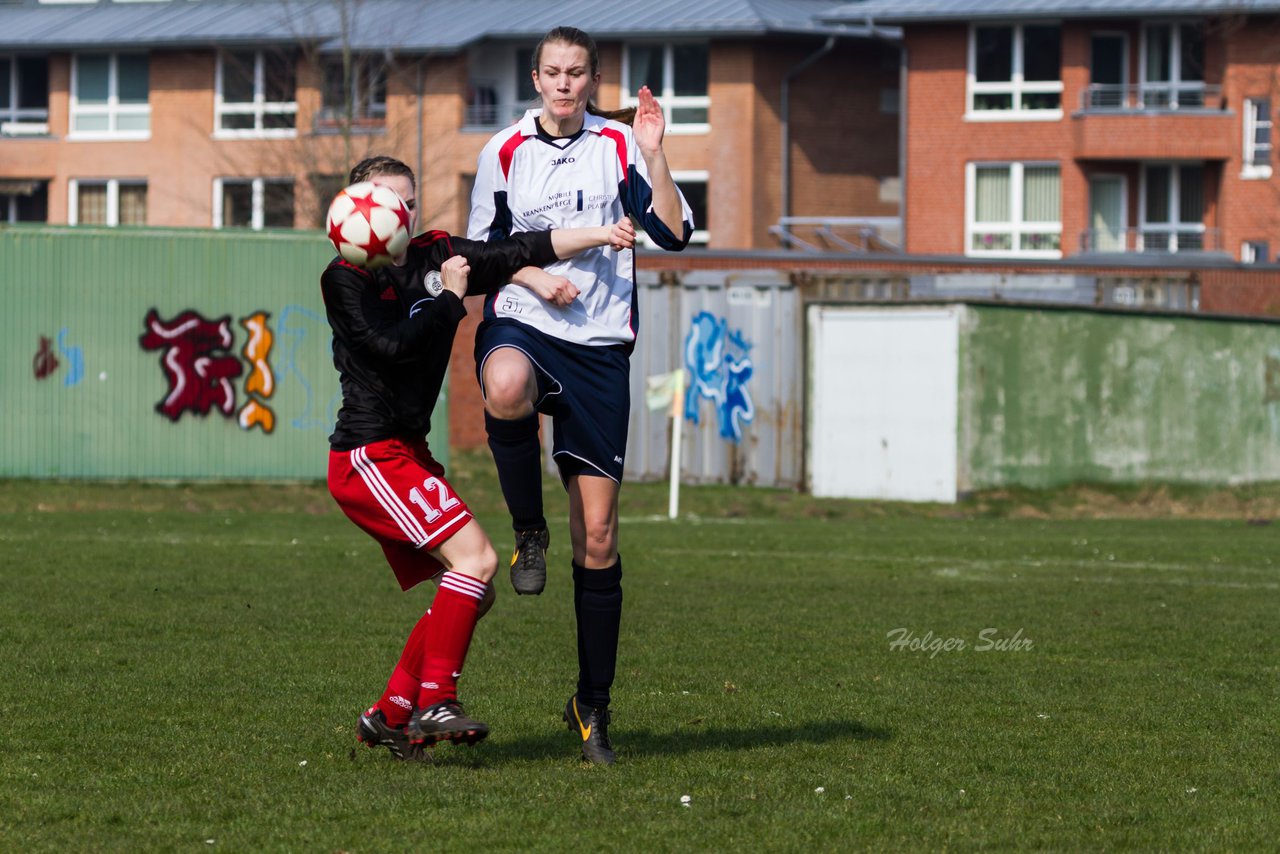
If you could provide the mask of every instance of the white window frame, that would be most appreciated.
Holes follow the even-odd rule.
[[[17,207],[19,195],[15,193],[0,193],[0,223],[15,224],[21,222],[17,217]],[[43,181],[38,182],[44,184],[46,204],[46,222],[47,216],[49,181]]]
[[[295,77],[294,101],[270,102],[265,100],[265,71],[266,65],[264,51],[254,50],[254,96],[252,102],[232,102],[224,100],[224,65],[227,51],[219,50],[217,54],[214,129],[213,138],[218,139],[267,138],[278,139],[297,138],[297,89]],[[225,129],[221,127],[223,117],[230,115],[254,115],[254,129]],[[294,119],[294,128],[264,128],[265,115],[292,115]]]
[[[71,60],[70,100],[68,140],[76,141],[127,140],[149,140],[151,135],[150,124],[151,111],[150,98],[150,77],[148,77],[148,103],[141,105],[121,105],[118,100],[118,70],[119,58],[123,55],[146,56],[150,63],[150,53],[124,52],[105,52],[108,59],[108,103],[104,105],[80,106],[78,94],[78,66],[82,53],[73,54]],[[104,115],[108,117],[109,128],[105,131],[74,131],[76,118],[82,115]],[[121,115],[146,115],[149,127],[145,130],[120,131],[113,128]],[[104,52],[93,51],[82,55],[99,55]]]
[[[1274,124],[1271,114],[1270,98],[1245,98],[1243,105],[1243,134],[1241,178],[1246,180],[1269,179],[1272,174],[1271,158],[1274,150]],[[1266,147],[1266,164],[1255,164],[1254,160],[1261,151],[1255,140],[1255,131],[1264,126],[1269,132],[1269,141]],[[1267,105],[1265,118],[1259,119],[1255,106],[1262,103]]]
[[[258,231],[264,229],[265,209],[265,188],[267,183],[287,183],[295,189],[295,218],[296,216],[296,182],[292,176],[268,176],[251,178],[229,177],[213,179],[213,212],[212,227],[216,229],[229,228],[223,221],[222,199],[223,189],[226,184],[240,185],[249,184],[251,188],[251,230]]]
[[[1131,39],[1128,32],[1113,30],[1095,30],[1090,33],[1089,73],[1088,88],[1094,93],[1090,102],[1086,104],[1086,109],[1099,110],[1119,110],[1128,108],[1131,97],[1129,84],[1130,76],[1130,61]],[[1092,77],[1094,63],[1093,42],[1094,37],[1118,38],[1122,41],[1121,56],[1121,66],[1122,78],[1120,84],[1098,84]],[[1099,98],[1099,93],[1094,87],[1100,85],[1119,85],[1119,90],[1115,93],[1114,106],[1105,98]]]
[[[8,63],[10,68],[9,108],[0,108],[0,137],[47,136],[49,132],[48,117],[48,109],[19,108],[18,103],[19,86],[18,73],[18,61],[20,56],[14,53],[0,54],[0,63]]]
[[[674,49],[678,44],[667,42],[659,43],[636,40],[623,43],[622,62],[623,96],[621,100],[622,108],[638,106],[638,99],[631,89],[639,89],[631,86],[629,54],[631,46],[663,47],[663,73],[664,91],[653,93],[663,110],[666,123],[666,133],[672,135],[706,134],[712,129],[709,121],[711,102],[709,93],[699,96],[675,96],[674,91]],[[673,112],[675,108],[702,108],[708,110],[708,121],[700,123],[678,123],[672,120]],[[679,45],[694,44],[708,44],[708,63],[710,63],[710,44],[694,40],[679,43]],[[708,90],[711,83],[708,78]]]
[[[119,227],[119,190],[121,186],[138,186],[147,187],[147,181],[143,179],[69,179],[68,184],[68,225],[79,225],[78,191],[81,186],[107,186],[107,218],[106,227]],[[95,223],[95,227],[103,227]]]
[[[968,256],[1055,259],[1062,258],[1061,186],[1062,174],[1061,162],[1056,161],[978,161],[965,164],[965,215],[964,254]],[[1024,171],[1025,167],[1053,167],[1058,169],[1060,204],[1058,221],[1034,222],[1022,220]],[[1010,221],[1001,223],[976,222],[976,171],[978,167],[1008,167],[1010,171]],[[979,250],[972,247],[975,232],[1007,232],[1011,235],[1010,249]],[[1057,233],[1059,237],[1059,250],[1020,249],[1023,233]]]
[[[1061,66],[1058,81],[1024,81],[1024,26],[1058,26],[1061,34],[1062,22],[1045,21],[1030,23],[984,23],[971,25],[968,34],[968,51],[966,81],[967,87],[965,120],[970,121],[1048,121],[1061,120],[1064,114],[1062,107],[1063,84]],[[1007,82],[977,82],[976,77],[976,33],[978,28],[1009,27],[1013,32],[1011,80]],[[1007,94],[1011,96],[1011,108],[1007,110],[979,110],[975,108],[975,94]],[[1028,94],[1052,94],[1059,94],[1059,107],[1054,109],[1035,110],[1021,108],[1022,96]]]
[[[698,182],[710,185],[710,172],[706,170],[684,170],[670,172],[675,183],[680,186],[682,182]],[[710,233],[705,223],[700,224],[695,222],[695,229],[691,236],[689,245],[705,246],[709,243]],[[637,243],[642,247],[648,249],[660,249],[659,245],[651,239],[645,231],[641,230],[637,233]],[[711,205],[710,198],[708,197],[708,209]]]
[[[1199,21],[1173,19],[1146,23],[1141,30],[1139,65],[1139,103],[1145,109],[1179,109],[1185,92],[1199,93],[1199,103],[1182,108],[1196,109],[1204,108],[1206,85],[1204,80],[1185,82],[1181,77],[1181,32],[1183,26],[1199,26]],[[1170,81],[1151,81],[1147,79],[1147,57],[1150,47],[1150,34],[1152,29],[1164,26],[1170,27]],[[1147,107],[1147,95],[1161,92],[1169,93],[1170,99],[1168,106]]]
[[[386,98],[390,96],[386,90],[391,76],[390,63],[378,53],[361,52],[352,54],[350,70],[351,77],[349,95],[353,99],[351,104],[336,108],[339,112],[335,114],[333,106],[325,106],[323,102],[324,92],[322,87],[317,126],[323,134],[340,132],[345,110],[359,102],[361,89],[368,89],[371,85],[364,75],[367,62],[381,62],[380,70],[384,75],[383,101],[374,101],[369,93],[367,114],[363,116],[356,115],[353,108],[350,118],[349,132],[360,134],[377,134],[386,132],[387,112]],[[325,74],[322,66],[321,75]]]
[[[1197,224],[1181,221],[1180,199],[1181,168],[1185,166],[1199,166],[1206,175],[1205,163],[1201,161],[1142,161],[1139,170],[1140,183],[1139,192],[1139,222],[1138,226],[1140,251],[1144,251],[1147,235],[1164,235],[1168,240],[1167,249],[1157,251],[1178,252],[1179,236],[1184,233],[1200,235],[1200,245],[1204,248],[1207,229],[1202,218]],[[1149,221],[1147,215],[1147,175],[1149,166],[1168,166],[1170,170],[1169,200],[1170,220],[1157,222]]]
[[[1119,179],[1121,188],[1120,195],[1120,239],[1122,247],[1119,251],[1127,251],[1128,235],[1133,231],[1129,224],[1129,177],[1126,173],[1098,172],[1089,175],[1086,181],[1086,202],[1087,230],[1092,234],[1097,234],[1092,222],[1093,200],[1093,180],[1098,179]],[[1096,237],[1094,237],[1092,247],[1096,252]]]
[[[519,97],[521,88],[531,77],[530,64],[520,61],[521,52],[530,48],[512,46],[502,43],[485,42],[472,46],[467,55],[468,77],[468,100],[464,116],[463,131],[482,131],[488,133],[511,124],[521,118],[527,109],[540,107],[541,103],[537,96],[524,100]],[[483,105],[475,102],[475,96],[482,88],[491,90],[497,103]],[[504,73],[503,69],[514,70],[514,74]]]

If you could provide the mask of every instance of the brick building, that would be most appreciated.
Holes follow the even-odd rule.
[[[690,15],[687,3],[665,0],[626,8],[576,1],[552,10],[517,0],[449,0],[427,4],[398,0],[233,0],[136,2],[8,0],[0,5],[0,222],[213,227],[314,227],[350,165],[368,152],[391,153],[417,169],[425,223],[450,230],[463,229],[476,156],[487,138],[533,103],[530,52],[542,32],[569,23],[592,33],[601,47],[601,107],[615,108],[647,82],[668,111],[668,158],[700,224],[694,244],[727,249],[777,247],[776,225],[785,217],[896,217],[898,212],[898,48],[893,36],[858,25],[824,24],[816,17],[839,4],[825,0],[773,3],[714,0]],[[832,81],[858,81],[834,97]]]
[[[606,109],[626,104],[641,84],[649,84],[668,113],[667,158],[696,215],[695,248],[749,250],[781,246],[780,225],[794,218],[809,224],[787,231],[813,245],[858,241],[863,221],[896,224],[899,205],[899,54],[896,31],[820,21],[837,0],[712,0],[692,6],[683,0],[617,6],[578,0],[552,7],[515,0],[225,0],[149,2],[2,0],[0,4],[0,221],[211,228],[315,228],[351,165],[367,153],[392,153],[416,169],[423,227],[464,230],[476,157],[490,136],[537,101],[529,76],[532,49],[544,32],[563,23],[587,30],[600,45],[601,83],[596,102]],[[478,312],[473,310],[456,337],[449,426],[456,445],[483,443],[470,351]]]
[[[905,72],[904,245],[909,253],[964,255],[973,258],[1055,259],[1076,255],[1219,253],[1247,262],[1273,262],[1280,247],[1280,174],[1274,174],[1274,121],[1280,102],[1280,2],[1213,2],[1209,0],[1071,1],[1028,4],[1010,0],[870,0],[841,7],[830,20],[902,27]]]

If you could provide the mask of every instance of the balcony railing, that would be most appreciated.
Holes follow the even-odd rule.
[[[1220,230],[1191,226],[1146,226],[1139,228],[1086,230],[1081,235],[1081,251],[1092,253],[1153,253],[1219,252],[1223,250]]]
[[[768,229],[787,247],[813,252],[830,251],[854,253],[883,252],[899,253],[902,228],[901,218],[896,217],[784,217]]]
[[[509,126],[520,119],[534,103],[527,101],[511,103],[471,103],[466,106],[463,128],[493,130]]]
[[[1218,85],[1206,85],[1202,83],[1147,83],[1132,85],[1091,84],[1082,91],[1081,111],[1092,113],[1149,112],[1162,112],[1182,110],[1217,110],[1222,108],[1222,87]]]
[[[376,104],[353,114],[339,107],[323,107],[314,114],[313,125],[314,132],[321,135],[349,133],[356,134],[369,134],[385,132],[386,123],[386,104]]]

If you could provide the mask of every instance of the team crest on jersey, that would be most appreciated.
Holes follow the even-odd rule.
[[[424,281],[424,286],[428,293],[434,297],[440,295],[444,289],[443,281],[440,273],[435,270],[430,270],[425,274]]]

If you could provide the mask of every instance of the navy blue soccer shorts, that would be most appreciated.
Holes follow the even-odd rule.
[[[536,411],[551,417],[553,426],[553,456],[563,481],[577,474],[604,476],[622,483],[630,411],[629,358],[623,346],[590,346],[562,341],[516,320],[501,318],[483,321],[477,331],[475,352],[478,378],[484,395],[483,367],[487,357],[496,350],[509,346],[525,354],[533,365],[537,384]]]

